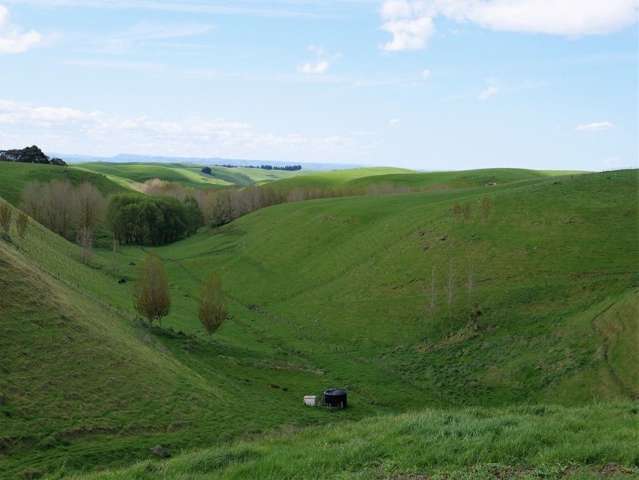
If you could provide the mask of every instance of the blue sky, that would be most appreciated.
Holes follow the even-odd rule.
[[[555,169],[607,169],[638,165],[638,55],[637,0],[281,0],[269,2],[258,0],[0,0],[0,149],[35,144],[50,152],[101,155],[124,153],[176,156],[219,156],[235,158],[391,165],[437,170],[504,166]]]

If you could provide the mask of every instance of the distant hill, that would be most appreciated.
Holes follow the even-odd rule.
[[[62,155],[72,163],[93,163],[97,162],[118,163],[131,163],[188,164],[199,166],[230,165],[241,167],[248,167],[256,165],[267,164],[284,167],[285,166],[295,164],[301,164],[304,170],[314,170],[321,171],[326,170],[356,168],[361,167],[361,165],[349,164],[310,162],[304,162],[296,161],[290,162],[278,160],[252,159],[234,159],[219,157],[186,157],[156,156],[129,154],[120,154],[109,157],[103,157],[87,155],[69,154]]]

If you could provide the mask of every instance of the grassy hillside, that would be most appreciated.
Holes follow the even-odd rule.
[[[230,328],[227,338],[207,340],[171,330],[149,329],[136,320],[131,308],[130,283],[120,284],[121,278],[127,278],[107,256],[94,258],[89,266],[82,264],[78,248],[33,222],[22,242],[13,229],[10,241],[0,238],[0,324],[4,330],[0,340],[0,426],[0,478],[27,478],[47,472],[66,472],[101,465],[123,465],[148,455],[149,448],[162,441],[176,449],[206,445],[242,434],[256,433],[288,425],[305,425],[332,420],[328,413],[309,409],[299,412],[298,396],[317,387],[318,370],[305,359],[266,339],[259,339],[240,322]],[[361,418],[371,411],[365,409],[348,413],[345,418]]]
[[[229,294],[242,306],[257,312],[260,320],[256,327],[324,365],[362,398],[374,405],[414,404],[413,395],[430,404],[505,404],[524,401],[587,401],[593,398],[624,398],[628,388],[602,382],[611,355],[602,355],[602,338],[594,319],[617,302],[631,302],[627,315],[637,308],[636,296],[626,297],[639,286],[636,267],[639,263],[637,205],[626,200],[637,193],[637,171],[540,180],[523,185],[392,196],[321,200],[280,206],[256,212],[225,227],[158,250],[181,289],[193,290],[206,270],[220,271]],[[167,322],[178,328],[196,331],[195,304],[184,298]],[[393,399],[376,400],[373,391],[397,388]],[[469,205],[469,219],[453,215],[454,204]],[[635,381],[619,372],[635,396],[638,392]],[[493,205],[487,214],[482,212],[482,199],[488,195]],[[435,279],[435,306],[431,307],[433,270]],[[585,372],[595,372],[588,382],[578,382]],[[620,342],[632,342],[627,336],[619,336]]]
[[[33,181],[46,182],[54,180],[68,180],[75,184],[87,181],[93,184],[105,194],[122,192],[126,188],[103,175],[85,171],[72,166],[64,167],[51,165],[5,162],[0,162],[0,196],[14,204],[19,203],[21,193],[25,185]]]
[[[80,263],[77,248],[39,227],[32,229],[24,243],[0,241],[2,296],[2,323],[11,334],[1,338],[0,477],[14,478],[30,468],[43,472],[120,465],[148,457],[148,448],[158,443],[179,449],[215,445],[241,435],[343,421],[429,408],[495,407],[522,404],[587,405],[594,400],[626,401],[639,397],[637,340],[639,288],[638,207],[636,201],[639,171],[627,171],[558,178],[541,177],[521,182],[389,196],[338,198],[286,204],[260,210],[226,226],[153,251],[163,257],[170,276],[173,308],[162,329],[149,330],[133,320],[130,288],[145,250],[129,247],[115,254],[100,250],[89,267]],[[200,281],[212,270],[221,274],[232,317],[213,338],[203,336],[196,317]],[[520,456],[474,457],[468,445],[468,458],[511,465],[536,465],[546,454],[522,451],[547,440],[535,430],[552,427],[527,422],[525,409],[490,412],[496,418],[518,415],[528,434],[504,427],[504,441],[519,445]],[[302,407],[301,396],[335,385],[349,388],[351,408],[340,413]],[[576,450],[566,450],[552,464],[634,463],[623,449],[604,459],[603,448],[588,461]],[[467,426],[457,434],[461,439],[476,433],[467,411],[423,413],[443,421],[454,414]],[[620,406],[591,410],[612,426],[631,420]],[[447,471],[468,468],[461,448],[459,464],[443,456],[432,464]],[[388,466],[397,461],[401,472],[421,472],[422,466],[388,453]],[[386,422],[410,425],[417,417],[380,420],[379,448],[384,448]],[[290,438],[307,455],[317,432]],[[221,458],[224,465],[233,447],[223,447],[201,458]],[[407,438],[388,436],[388,442],[420,442],[406,425]],[[606,437],[625,446],[626,433]],[[573,414],[554,410],[557,423]],[[351,428],[376,430],[373,422]],[[317,458],[335,458],[329,449]]]
[[[323,172],[304,172],[299,174],[292,178],[283,179],[273,184],[276,187],[288,190],[296,188],[334,188],[343,186],[349,182],[361,178],[373,177],[381,175],[402,174],[414,173],[413,171],[405,169],[392,167],[372,167],[370,168],[361,168],[338,170]]]
[[[360,187],[368,187],[390,185],[409,188],[415,190],[453,189],[477,187],[491,185],[496,185],[534,179],[549,176],[556,176],[572,173],[559,171],[553,172],[545,172],[522,169],[505,169],[487,169],[464,171],[438,172],[391,174],[357,178],[349,181],[349,186]]]
[[[95,163],[88,163],[78,164],[78,167],[86,170],[108,175],[112,178],[118,178],[124,181],[128,181],[140,183],[156,178],[161,180],[180,183],[186,186],[194,187],[211,186],[222,186],[233,184],[223,179],[203,175],[199,172],[199,168],[189,168],[181,165],[173,164],[161,164],[147,163],[143,164],[131,163],[119,163],[97,162]]]
[[[295,176],[296,172],[242,168],[211,167],[212,175],[202,175],[200,166],[176,164],[141,163],[120,163],[96,162],[79,164],[77,168],[106,175],[113,180],[125,185],[140,183],[156,178],[166,181],[179,183],[185,186],[196,188],[233,186],[246,186],[265,183],[276,180]]]
[[[559,479],[639,478],[639,455],[636,446],[639,441],[639,412],[635,405],[611,405],[571,409],[555,407],[528,407],[504,410],[486,409],[469,409],[449,411],[428,410],[424,412],[375,418],[356,423],[343,424],[339,426],[308,429],[303,432],[269,437],[196,452],[161,463],[148,461],[122,471],[77,477],[83,480],[150,480],[155,478],[222,479],[496,479],[506,478]]]

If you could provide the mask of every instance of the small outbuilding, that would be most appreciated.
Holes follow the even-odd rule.
[[[304,396],[304,404],[307,406],[313,407],[317,406],[317,397],[314,395],[308,395]]]

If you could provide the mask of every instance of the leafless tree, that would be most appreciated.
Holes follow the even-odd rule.
[[[215,274],[211,274],[203,284],[200,297],[199,314],[199,318],[204,328],[209,335],[213,334],[222,324],[228,315],[223,296],[220,278]]]
[[[151,325],[154,321],[158,321],[161,325],[161,319],[169,314],[171,304],[167,274],[161,259],[157,255],[150,253],[145,258],[140,268],[134,291],[134,306],[137,312],[148,320]]]

